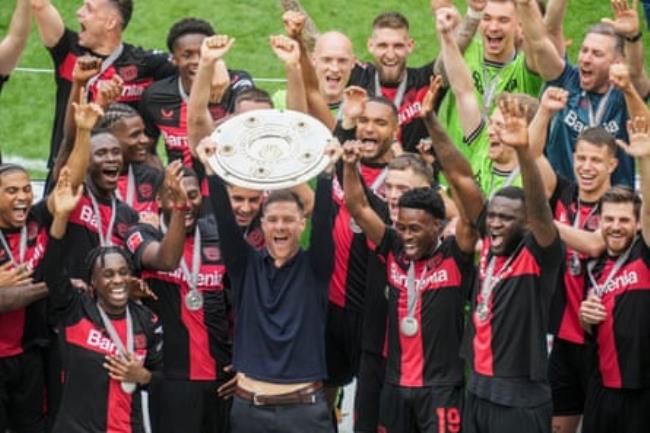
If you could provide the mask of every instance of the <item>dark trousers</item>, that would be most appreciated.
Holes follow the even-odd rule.
[[[152,410],[152,416],[154,424],[154,431],[158,433],[230,433],[230,414],[231,400],[225,400],[219,397],[217,393],[218,383],[214,381],[201,381],[175,380],[164,378],[151,390]]]
[[[463,433],[551,433],[552,403],[549,402],[538,407],[527,408],[503,406],[481,398],[469,391],[466,397],[463,415],[463,424],[462,429]]]
[[[40,350],[34,349],[13,357],[0,358],[0,432],[4,432],[8,429],[15,433],[41,433],[45,432],[44,401],[45,393],[42,354]]]
[[[333,429],[329,410],[322,391],[317,393],[316,404],[302,404],[278,406],[255,406],[250,402],[235,396],[231,412],[231,427],[233,433],[332,433]]]
[[[385,358],[379,354],[363,351],[361,355],[360,366],[357,381],[354,409],[355,414],[354,421],[354,431],[357,433],[373,433],[377,432],[379,421],[380,406],[381,394],[384,383],[385,375]]]
[[[650,388],[634,389],[613,389],[603,387],[599,378],[595,375],[589,385],[585,409],[583,427],[583,433],[626,433],[647,432],[650,428]]]
[[[642,0],[642,4],[644,11],[646,19],[647,26],[650,31],[650,0]]]

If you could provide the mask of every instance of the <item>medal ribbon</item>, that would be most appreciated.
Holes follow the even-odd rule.
[[[505,276],[511,272],[509,268],[517,254],[520,248],[519,245],[508,258],[496,276],[494,274],[494,269],[496,265],[496,256],[492,256],[487,267],[484,272],[484,278],[480,288],[481,301],[477,307],[477,311],[480,306],[487,307],[489,300],[494,289]]]
[[[402,104],[403,100],[406,90],[408,74],[407,70],[404,71],[405,75],[403,79],[402,79],[400,83],[393,103],[397,109],[399,111]],[[375,96],[382,96],[383,94],[381,90],[382,88],[379,78],[379,73],[378,70],[375,74]]]
[[[135,179],[133,167],[133,164],[129,164],[128,170],[127,181],[126,200],[122,197],[118,189],[115,190],[116,194],[120,200],[123,200],[128,206],[133,207],[134,200],[135,194]]]
[[[97,82],[104,72],[109,69],[112,64],[120,57],[124,50],[124,44],[120,43],[118,47],[106,58],[102,62],[99,73],[94,76],[90,78],[86,85],[86,90],[90,96],[90,90],[93,85]]]
[[[182,100],[187,104],[189,103],[189,96],[185,91],[183,87],[181,79],[179,75],[178,82],[178,89]]]
[[[630,255],[633,246],[636,241],[636,235],[630,245],[624,253],[620,256],[619,256],[614,265],[610,271],[604,283],[601,285],[598,284],[593,274],[593,270],[598,260],[593,260],[588,263],[587,270],[588,275],[591,282],[593,286],[593,290],[596,295],[602,298],[602,296],[606,288],[628,259]]]
[[[98,310],[103,324],[109,336],[121,355],[125,357],[127,353],[134,354],[134,347],[133,326],[131,314],[127,304],[126,313],[126,321],[127,333],[126,348],[111,321],[101,306],[97,303]]]
[[[614,87],[610,85],[607,91],[600,101],[596,109],[596,113],[594,115],[593,107],[591,101],[584,90],[582,93],[582,97],[586,98],[587,103],[588,107],[589,125],[592,127],[599,126],[601,123],[607,103],[611,95],[613,88]]]
[[[183,255],[180,261],[180,266],[187,281],[191,292],[198,292],[198,276],[201,265],[201,257],[200,253],[201,239],[201,235],[198,222],[197,221],[195,228],[192,261],[192,270],[190,271]],[[168,229],[162,218],[161,220],[161,228],[164,234]]]
[[[93,193],[88,188],[88,194],[91,200],[97,224],[97,229],[101,247],[102,246],[109,246],[113,245],[112,240],[112,236],[113,228],[116,216],[116,201],[115,196],[111,197],[111,212],[107,229],[106,234],[103,233],[102,227],[101,216],[99,206],[97,201]]]
[[[19,260],[20,261],[16,262],[12,251],[5,237],[4,233],[0,229],[0,241],[8,256],[11,261],[16,265],[24,263],[26,253],[27,245],[27,228],[25,224],[21,229],[20,239],[19,244]]]

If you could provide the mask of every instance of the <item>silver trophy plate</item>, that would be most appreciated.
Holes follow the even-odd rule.
[[[302,113],[288,110],[265,109],[243,113],[233,117],[217,127],[210,137],[217,145],[217,152],[209,160],[210,165],[215,172],[227,182],[242,187],[259,190],[271,190],[289,188],[307,181],[316,176],[328,165],[329,159],[324,153],[325,146],[334,139],[331,133],[319,120]]]

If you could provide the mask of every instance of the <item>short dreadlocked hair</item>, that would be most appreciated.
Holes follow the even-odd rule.
[[[445,220],[445,205],[439,193],[433,189],[428,187],[422,187],[420,188],[416,188],[406,191],[400,198],[398,202],[398,208],[417,209],[423,210],[428,213],[436,219]]]
[[[102,267],[105,267],[105,257],[110,254],[118,254],[124,259],[130,272],[133,273],[134,267],[130,257],[124,248],[114,245],[109,246],[99,246],[92,249],[86,258],[86,270],[87,268],[86,281],[89,285],[91,281],[94,267],[98,264]]]
[[[124,119],[133,117],[140,116],[137,110],[127,104],[119,103],[114,103],[110,105],[101,118],[95,128],[97,130],[103,130],[110,131],[120,122]]]
[[[202,34],[209,37],[215,35],[215,31],[210,23],[204,20],[192,17],[184,18],[172,25],[167,36],[167,45],[169,52],[173,51],[176,41],[183,36],[189,34]]]

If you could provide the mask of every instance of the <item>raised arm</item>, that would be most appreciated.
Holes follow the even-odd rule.
[[[30,4],[30,0],[16,0],[16,4],[7,35],[0,43],[0,75],[9,75],[17,65],[20,57],[26,45],[29,36],[30,28],[30,12],[31,8]]]
[[[553,221],[552,213],[545,194],[544,185],[540,172],[529,148],[528,127],[526,120],[526,107],[519,103],[513,98],[508,98],[500,102],[499,107],[504,117],[504,125],[499,132],[500,140],[506,145],[513,147],[517,154],[521,170],[525,201],[526,218],[528,226],[536,241],[542,247],[548,247],[556,240],[558,233]]]
[[[455,97],[462,129],[465,137],[471,136],[481,124],[481,110],[478,103],[472,77],[454,37],[455,27],[454,8],[442,8],[437,11],[436,22],[441,42],[441,50],[449,85]]]
[[[641,230],[644,241],[646,245],[650,245],[650,204],[647,198],[650,197],[650,121],[644,117],[637,117],[628,121],[627,127],[630,140],[629,146],[620,141],[616,141],[622,149],[628,154],[636,159],[639,168],[640,180],[640,195],[645,198],[642,203],[640,218],[641,222]]]
[[[564,58],[566,53],[566,43],[564,35],[564,28],[563,24],[565,17],[567,8],[568,0],[549,0],[546,5],[546,12],[543,18],[544,24],[549,37],[556,49],[559,55]]]
[[[615,32],[625,39],[625,58],[628,65],[631,80],[638,92],[644,97],[650,92],[650,79],[648,78],[644,60],[645,55],[638,11],[638,0],[632,0],[632,6],[628,5],[627,0],[611,0],[611,4],[614,16],[614,18],[603,18],[602,22],[607,24],[613,27]]]
[[[515,0],[517,15],[522,26],[526,42],[528,67],[537,71],[545,81],[551,81],[560,76],[564,69],[565,65],[565,61],[555,47],[544,25],[539,8],[534,0]]]
[[[312,52],[319,34],[317,27],[301,4],[299,0],[280,0],[281,6],[285,12],[292,11],[301,13],[306,17],[305,24],[300,33],[300,39],[302,44],[306,47],[308,52]]]
[[[210,202],[212,206],[212,211],[216,218],[220,240],[222,247],[224,260],[227,268],[232,275],[241,275],[245,270],[248,253],[252,248],[245,239],[238,225],[233,212],[225,182],[217,175],[212,170],[208,162],[209,157],[215,154],[217,150],[217,145],[208,137],[201,141],[196,150],[199,159],[203,163],[208,180],[210,196]]]
[[[631,81],[628,67],[622,63],[611,65],[610,70],[610,81],[622,92],[624,96],[629,118],[632,119],[636,117],[645,117],[650,123],[650,110],[638,93]]]
[[[293,11],[288,11],[283,16],[283,23],[288,36],[298,43],[300,50],[300,64],[304,86],[307,106],[309,114],[320,120],[329,128],[333,130],[336,124],[336,120],[332,115],[325,99],[321,93],[318,81],[309,52],[301,36],[308,18],[304,13]]]
[[[307,105],[307,101],[300,61],[301,55],[301,50],[298,42],[286,36],[271,36],[270,43],[272,49],[275,54],[284,64],[287,78],[287,108],[291,110],[307,113],[308,109]]]
[[[310,243],[309,254],[312,262],[312,266],[320,277],[329,281],[333,272],[334,264],[334,257],[333,218],[332,181],[335,167],[342,153],[341,145],[337,141],[333,141],[325,148],[325,153],[329,158],[330,162],[323,172],[317,177],[316,196],[310,238]]]
[[[171,271],[177,268],[183,253],[183,249],[186,237],[185,224],[185,212],[188,208],[188,197],[182,185],[183,173],[182,174],[183,166],[181,160],[176,160],[166,168],[163,188],[166,188],[166,199],[170,200],[173,204],[168,228],[166,233],[160,242],[152,242],[147,245],[142,253],[141,263],[148,269],[167,271]]]
[[[551,120],[557,111],[561,110],[566,105],[568,98],[568,92],[562,88],[554,87],[548,87],[543,94],[539,107],[535,115],[528,128],[529,134],[529,143],[530,153],[536,162],[544,183],[546,197],[550,198],[555,190],[557,185],[557,174],[544,154],[544,150],[547,139],[548,128]]]
[[[31,5],[40,38],[44,45],[48,48],[54,47],[59,41],[63,35],[65,30],[65,26],[62,18],[58,10],[52,5],[50,0],[31,0]]]
[[[214,123],[208,109],[211,93],[211,86],[216,65],[231,48],[235,40],[225,35],[216,35],[204,39],[202,44],[198,70],[192,86],[187,109],[187,130],[188,142],[192,155],[196,157],[196,148],[201,140],[211,134],[214,128]]]
[[[433,150],[447,180],[456,192],[463,197],[463,212],[472,224],[476,224],[484,207],[485,199],[475,180],[472,169],[468,161],[456,147],[451,140],[433,112],[433,102],[436,89],[434,89],[435,84],[432,80],[432,84],[423,101],[421,116],[431,137]]]
[[[368,201],[361,182],[358,169],[358,165],[361,158],[360,143],[355,141],[349,141],[343,144],[343,186],[345,194],[345,203],[351,216],[372,243],[379,245],[384,236],[386,230],[386,226],[380,217],[371,207]]]

